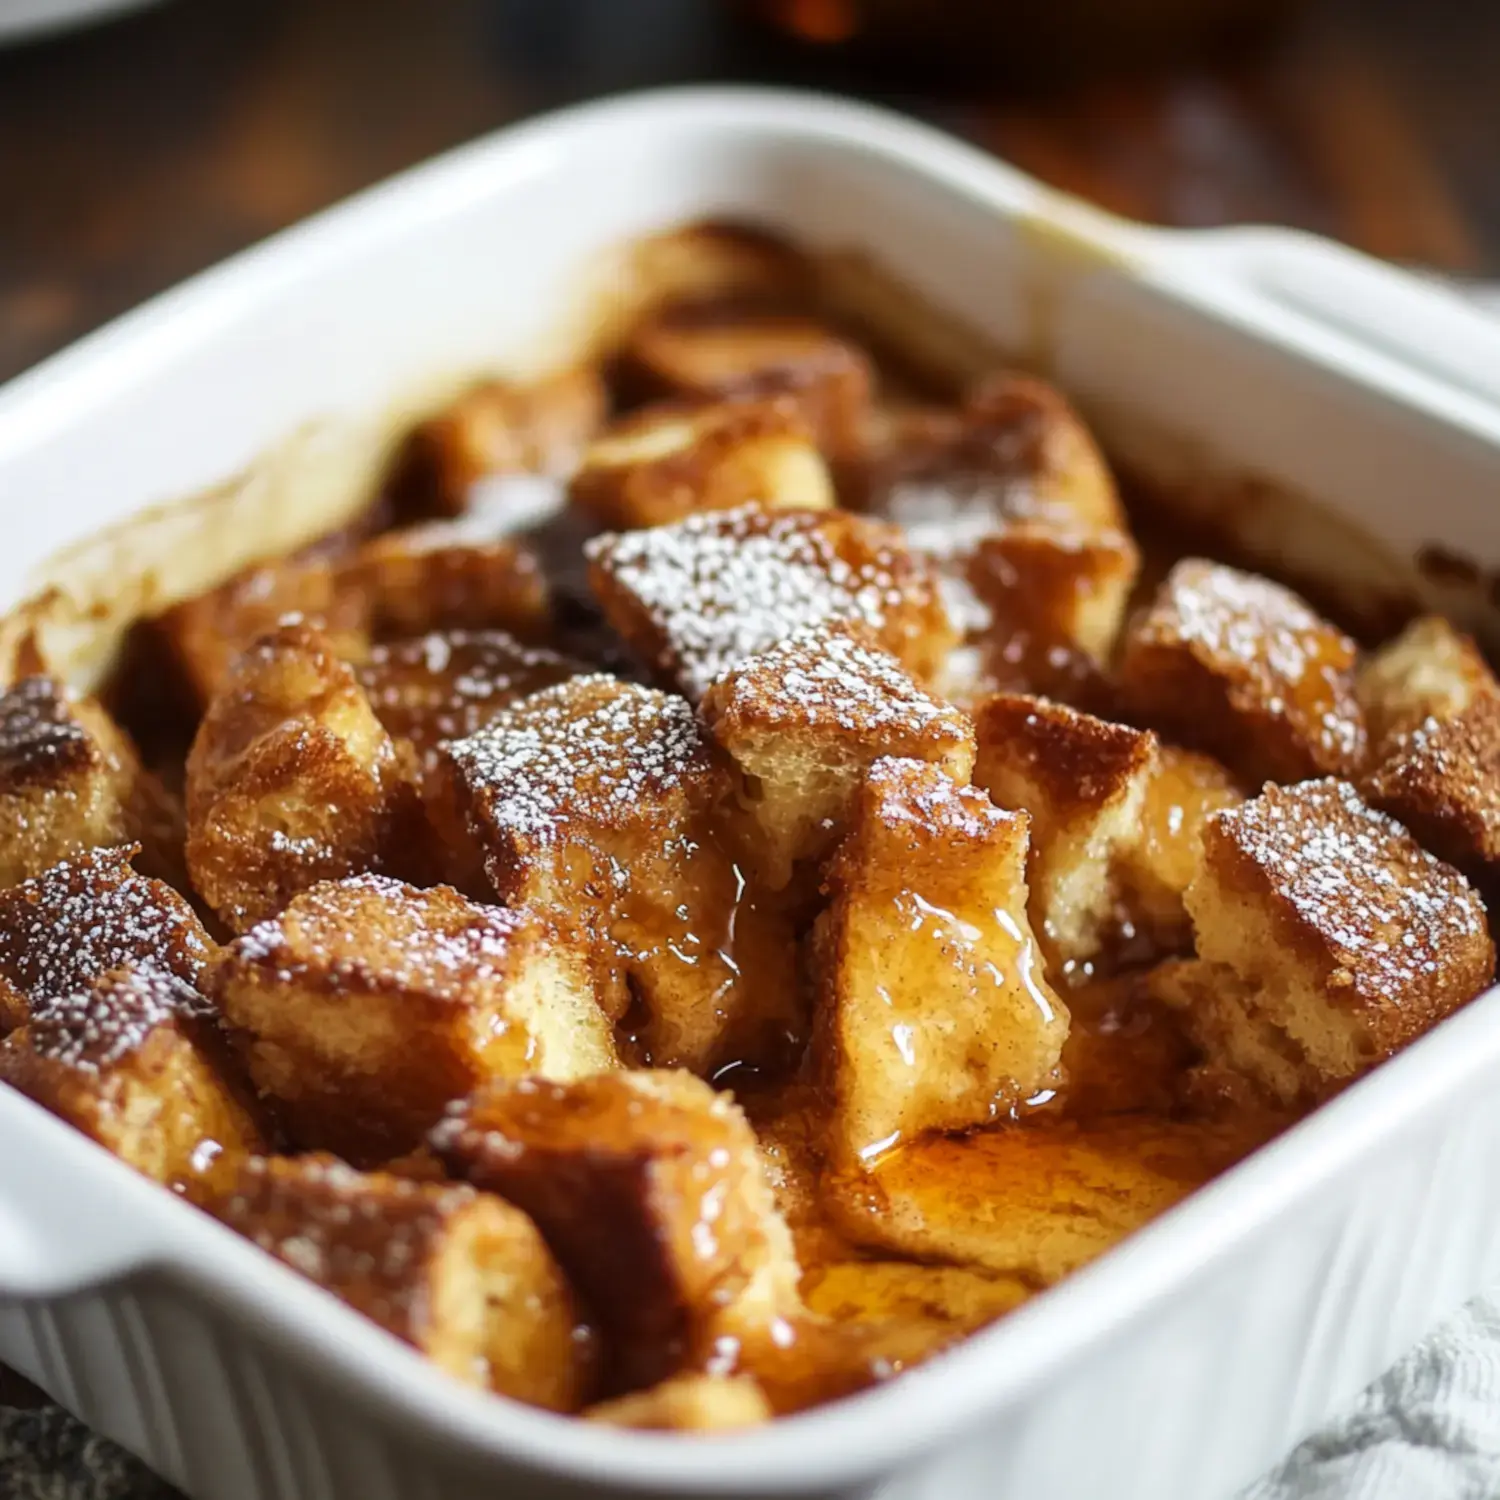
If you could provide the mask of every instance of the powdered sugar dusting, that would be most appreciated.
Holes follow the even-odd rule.
[[[1397,1002],[1411,988],[1431,986],[1447,955],[1470,945],[1485,932],[1484,906],[1460,873],[1433,857],[1394,819],[1369,807],[1350,783],[1331,778],[1285,787],[1268,786],[1258,798],[1212,815],[1209,826],[1213,840],[1226,840],[1255,866],[1270,888],[1328,948],[1357,997]]]
[[[207,1016],[210,1006],[192,986],[173,975],[157,971],[125,970],[103,976],[85,990],[43,1001],[35,1007],[28,1025],[32,1049],[38,1055],[80,1072],[99,1074],[136,1053],[159,1026],[182,1018]]]
[[[550,839],[575,818],[613,825],[629,819],[705,763],[703,745],[691,707],[684,699],[626,683],[605,674],[587,674],[536,694],[504,712],[478,734],[448,745],[447,754],[482,803],[486,818],[497,832],[529,841]]]
[[[29,677],[0,694],[0,784],[14,784],[22,780],[47,778],[61,766],[78,763],[90,753],[90,736],[70,711],[66,696],[54,681],[45,677]]]
[[[137,874],[130,866],[131,847],[96,851],[53,868],[0,895],[0,975],[25,996],[32,1007],[76,993],[103,974],[127,966],[178,977],[196,985],[211,951],[206,936],[186,902],[166,885]]]
[[[1020,820],[1030,826],[1026,814],[997,809],[986,794],[976,788],[961,786],[927,762],[885,756],[871,764],[867,782],[876,799],[876,817],[889,828],[912,823],[921,829],[981,842]]]
[[[910,562],[893,541],[878,540],[869,546],[839,548],[835,537],[856,518],[819,512],[768,512],[755,504],[735,510],[693,515],[675,524],[598,538],[588,544],[588,556],[634,597],[664,643],[664,663],[690,698],[699,699],[714,679],[739,662],[799,629],[831,619],[856,619],[879,631],[906,597],[897,573]]]

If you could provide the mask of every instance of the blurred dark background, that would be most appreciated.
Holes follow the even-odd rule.
[[[968,136],[1044,178],[1125,213],[1180,226],[1266,220],[1326,231],[1374,253],[1465,278],[1500,273],[1500,5],[1478,0],[960,0],[212,0],[171,0],[97,28],[38,39],[0,51],[0,378],[10,375],[153,292],[369,183],[458,141],[560,103],[633,87],[691,80],[790,82],[860,93],[904,107]]]

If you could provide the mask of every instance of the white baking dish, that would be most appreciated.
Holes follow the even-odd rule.
[[[1439,541],[1484,565],[1500,565],[1500,329],[1440,293],[1317,241],[1268,232],[1173,236],[1097,216],[934,132],[855,106],[782,95],[693,90],[606,103],[503,133],[364,196],[136,312],[0,391],[0,603],[19,599],[48,555],[152,504],[223,482],[314,417],[352,433],[430,374],[509,362],[561,335],[587,269],[607,245],[683,220],[719,215],[763,220],[816,247],[862,247],[929,299],[1060,378],[1115,445],[1149,466],[1255,478],[1257,494],[1315,494],[1335,536],[1354,518],[1383,539],[1377,550],[1342,544],[1322,564],[1400,581],[1417,547]],[[888,1492],[931,1500],[1214,1499],[1252,1478],[1500,1268],[1500,995],[1492,992],[1292,1132],[1097,1263],[936,1363],[890,1386],[742,1437],[696,1440],[627,1434],[553,1418],[456,1386],[405,1348],[6,1090],[0,1094],[0,1355],[201,1500],[395,1500],[503,1494],[813,1496]]]

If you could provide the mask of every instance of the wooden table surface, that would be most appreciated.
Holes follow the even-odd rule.
[[[959,94],[877,87],[838,63],[759,44],[708,0],[174,0],[105,27],[0,52],[0,380],[175,281],[365,185],[461,140],[558,103],[631,87],[702,79],[794,82],[868,91],[965,134],[1040,176],[1127,214],[1187,226],[1250,221],[1289,223],[1333,234],[1374,253],[1461,276],[1500,275],[1500,6],[1481,0],[1318,0],[1262,50],[1157,74]],[[25,1397],[0,1373],[0,1403]]]

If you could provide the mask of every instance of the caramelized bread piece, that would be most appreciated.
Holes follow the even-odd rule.
[[[0,1042],[0,1078],[99,1143],[138,1171],[165,1184],[179,1186],[195,1178],[221,1154],[265,1149],[258,1125],[226,1075],[226,1054],[207,1004],[192,986],[167,971],[124,967],[94,979],[83,990],[35,1004],[29,1022]]]
[[[1500,691],[1479,692],[1467,706],[1421,720],[1413,728],[1388,732],[1380,743],[1379,757],[1359,781],[1366,799],[1405,825],[1428,850],[1463,869],[1489,889],[1495,867],[1500,861]]]
[[[1028,811],[1032,817],[1028,875],[1031,917],[1053,962],[1062,967],[1095,957],[1112,934],[1120,885],[1117,872],[1127,850],[1139,841],[1147,787],[1158,765],[1156,735],[1096,718],[1045,699],[1002,692],[976,706],[974,720],[979,743],[973,778],[1001,807]]]
[[[833,460],[848,461],[863,451],[874,373],[864,353],[810,318],[729,309],[671,308],[638,326],[622,351],[621,373],[631,387],[647,396],[703,401],[781,394],[793,401],[814,434],[819,447]]]
[[[1162,744],[1149,775],[1138,817],[1139,836],[1122,848],[1121,878],[1123,903],[1136,930],[1146,935],[1158,953],[1191,950],[1191,924],[1182,898],[1200,863],[1202,831],[1209,815],[1244,801],[1243,793],[1227,769],[1212,757]]]
[[[1154,988],[1162,998],[1183,1008],[1188,1028],[1213,1062],[1250,1077],[1274,1098],[1287,1103],[1320,1099],[1410,1042],[1491,982],[1495,958],[1481,901],[1461,875],[1428,853],[1394,820],[1369,808],[1349,784],[1329,778],[1286,788],[1268,786],[1258,798],[1210,816],[1203,834],[1203,862],[1185,897],[1197,934],[1198,960],[1167,966]]]
[[[532,693],[564,681],[579,670],[577,664],[545,648],[526,646],[502,631],[434,631],[419,637],[375,646],[358,670],[359,682],[383,727],[397,740],[411,744],[425,774],[432,772],[440,742],[470,737],[504,709]]]
[[[800,1291],[809,1310],[837,1325],[936,1324],[951,1337],[975,1331],[1020,1306],[1034,1290],[1020,1277],[956,1266],[916,1264],[908,1261],[848,1259],[815,1269],[804,1276]]]
[[[439,629],[503,629],[529,640],[547,640],[553,627],[552,603],[542,566],[529,544],[503,533],[503,525],[489,511],[479,511],[457,520],[435,521],[381,535],[364,544],[339,570],[339,587],[368,601],[369,632],[377,638],[392,639]]]
[[[856,1244],[930,1263],[977,1268],[1023,1279],[1035,1287],[1049,1286],[1110,1249],[1271,1138],[1290,1117],[1250,1112],[1222,1121],[1178,1121],[1126,1114],[1092,1122],[1056,1121],[1030,1126],[1005,1126],[959,1138],[934,1138],[893,1154],[872,1176],[832,1181],[828,1196],[838,1224]]]
[[[828,622],[803,629],[737,665],[713,684],[700,706],[700,719],[734,764],[739,796],[754,827],[754,860],[762,877],[777,888],[787,885],[797,861],[822,859],[846,832],[849,811],[869,764],[885,755],[929,761],[958,783],[968,782],[974,756],[974,729],[967,716],[921,689],[893,656],[879,648],[869,630],[856,623]]]
[[[316,885],[226,949],[210,977],[210,990],[240,1042],[251,1075],[300,1144],[324,1147],[366,1164],[410,1152],[447,1105],[488,1078],[529,1074],[568,1079],[616,1065],[612,1037],[596,1002],[588,961],[533,912],[476,906],[445,886],[421,891],[384,877],[366,876]]]
[[[498,1198],[458,1185],[419,1184],[383,1173],[360,1173],[329,1156],[248,1158],[202,1204],[222,1222],[425,1355],[454,1377],[534,1405],[562,1412],[577,1410],[587,1395],[591,1372],[589,1341],[572,1292],[536,1229],[523,1212]]]
[[[786,1229],[775,1210],[751,1129],[731,1099],[683,1072],[616,1072],[561,1085],[534,1079],[493,1083],[454,1108],[429,1139],[449,1170],[520,1205],[534,1220],[599,1321],[611,1362],[609,1390],[623,1392],[650,1387],[690,1364],[717,1313],[765,1284],[794,1288],[798,1271]]]
[[[589,938],[597,955],[607,1010],[620,1017],[633,990],[641,1014],[635,1036],[651,1061],[707,1071],[726,1061],[778,1052],[798,1022],[793,939],[770,907],[759,905],[715,835],[715,815],[728,779],[714,763],[686,701],[602,675],[586,675],[545,690],[498,715],[482,732],[441,747],[434,815],[450,847],[476,846],[489,881],[504,903],[528,902]]]
[[[1150,605],[1128,628],[1118,671],[1120,693],[1135,716],[1187,744],[1214,754],[1249,780],[1293,781],[1313,775],[1355,772],[1365,755],[1366,730],[1354,689],[1355,643],[1317,615],[1296,595],[1271,581],[1206,561],[1188,558],[1175,566]]]
[[[1359,671],[1356,687],[1369,730],[1373,757],[1380,757],[1387,736],[1414,730],[1430,717],[1443,721],[1466,711],[1478,698],[1495,694],[1500,688],[1476,644],[1441,617],[1429,616],[1414,621],[1400,635],[1370,655]]]
[[[32,675],[0,693],[0,824],[7,833],[0,845],[0,886],[11,886],[41,873],[53,865],[101,846],[139,842],[144,862],[166,875],[180,865],[180,828],[161,787],[143,768],[133,745],[100,705],[88,698],[73,698],[52,678]]]
[[[188,866],[197,890],[231,930],[240,931],[283,908],[294,895],[318,882],[382,866],[388,854],[400,851],[416,813],[416,800],[390,738],[377,719],[354,674],[327,638],[303,626],[287,626],[262,639],[241,657],[200,725],[187,761]]]
[[[651,407],[619,420],[591,444],[569,488],[570,499],[600,525],[622,530],[660,525],[700,512],[730,510],[750,503],[772,510],[829,508],[835,502],[830,477],[808,426],[793,402],[782,400],[736,401],[697,408]]]
[[[934,680],[955,637],[933,571],[907,548],[896,528],[843,512],[769,511],[752,505],[736,510],[691,516],[672,525],[598,538],[588,544],[591,583],[612,625],[658,676],[697,702],[716,678],[746,658],[804,627],[832,620],[860,620],[921,682]]]
[[[401,520],[458,515],[470,507],[475,484],[489,474],[509,472],[568,473],[606,414],[609,396],[597,371],[584,366],[526,386],[496,379],[478,383],[413,430],[395,459],[386,489]]]
[[[602,1402],[583,1413],[587,1419],[609,1425],[642,1430],[706,1433],[744,1429],[768,1421],[774,1414],[764,1392],[754,1379],[746,1375],[726,1376],[689,1373],[670,1378],[646,1390]]]
[[[833,901],[814,929],[814,956],[820,984],[813,1057],[833,1104],[827,1140],[829,1156],[843,1163],[869,1164],[887,1149],[929,1131],[958,1130],[986,1122],[1056,1082],[1056,1068],[1068,1026],[1068,1011],[1043,978],[1026,913],[1027,815],[997,810],[981,791],[960,786],[922,762],[885,759],[874,763],[860,792],[850,833],[829,866],[825,887]]]
[[[284,622],[299,621],[325,632],[335,653],[358,660],[368,645],[368,601],[360,592],[344,587],[332,560],[324,551],[311,551],[250,566],[215,588],[174,605],[152,620],[152,629],[161,640],[196,709],[200,712],[224,687],[234,662],[250,644]]]
[[[214,947],[189,905],[174,889],[131,869],[133,846],[91,851],[0,894],[0,1034],[23,1023],[35,1007],[79,993],[104,974],[126,967],[172,975],[197,988]]]

